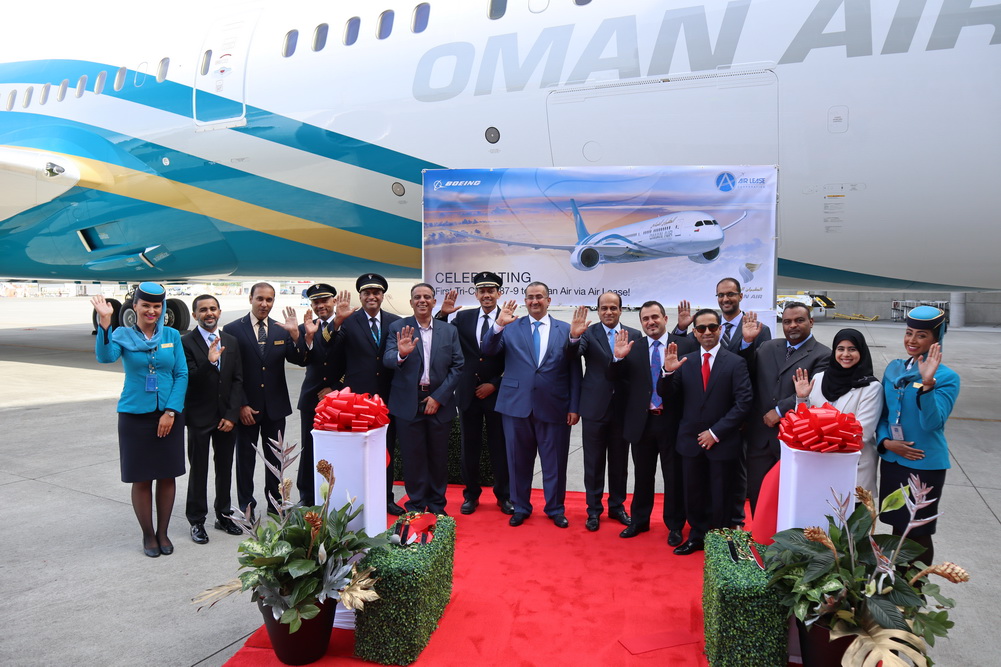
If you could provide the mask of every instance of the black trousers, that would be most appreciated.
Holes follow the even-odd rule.
[[[403,457],[403,478],[408,497],[405,507],[408,511],[440,513],[444,511],[446,505],[448,436],[451,429],[451,421],[440,422],[433,416],[418,415],[414,420],[396,419],[401,453]]]
[[[266,460],[276,467],[281,466],[278,458],[273,454],[268,441],[272,439],[277,440],[279,432],[285,434],[286,422],[285,418],[271,420],[262,413],[257,416],[257,423],[251,426],[241,424],[237,425],[236,468],[237,494],[240,509],[245,512],[248,505],[256,509],[258,503],[254,496],[254,474],[257,456],[255,446],[260,438]],[[272,497],[280,500],[279,479],[268,469],[265,475],[265,495],[264,504],[268,512],[276,511],[267,498]]]
[[[675,449],[678,424],[677,417],[671,417],[667,413],[647,415],[647,420],[641,439],[631,445],[634,470],[634,493],[630,512],[633,525],[648,523],[652,512],[658,456],[664,482],[664,497],[663,520],[669,530],[682,530],[686,521],[685,501],[681,458]]]
[[[237,426],[227,432],[216,429],[217,423],[206,426],[197,426],[187,423],[189,475],[188,479],[185,514],[190,524],[204,523],[207,517],[207,493],[209,458],[210,446],[213,453],[213,464],[215,483],[214,511],[217,519],[231,514],[231,487]]]
[[[629,449],[629,444],[622,435],[622,423],[620,418],[613,416],[606,421],[584,419],[582,429],[584,476],[584,482],[588,517],[599,517],[603,511],[603,503],[606,461],[608,472],[608,509],[610,513],[624,508],[627,486]]]
[[[683,470],[686,505],[686,511],[691,529],[689,540],[703,540],[706,533],[712,529],[729,527],[732,517],[732,504],[734,480],[739,463],[738,459],[722,460],[709,459],[705,453],[701,452],[695,457],[681,457]]]
[[[484,425],[486,426],[487,444],[494,476],[493,492],[498,501],[508,500],[510,496],[507,456],[501,415],[495,411],[483,408],[483,401],[474,398],[468,408],[460,413],[461,448],[460,453],[460,468],[465,487],[463,494],[465,500],[477,501],[481,495],[480,464]]]

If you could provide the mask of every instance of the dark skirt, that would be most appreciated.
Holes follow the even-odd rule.
[[[163,438],[157,437],[157,430],[162,411],[141,414],[119,413],[118,430],[122,481],[129,483],[178,477],[185,474],[184,427],[183,417],[178,414],[169,434]]]
[[[932,504],[918,511],[915,517],[919,519],[937,514],[940,499],[944,490],[944,486],[947,470],[921,470],[907,467],[898,463],[880,459],[879,495],[881,500],[902,486],[908,484],[910,475],[916,474],[924,485],[932,487],[928,497],[935,500]],[[905,504],[901,509],[881,514],[880,520],[891,526],[895,534],[902,534],[910,520],[910,514]],[[936,531],[937,520],[912,529],[908,537],[932,536]]]

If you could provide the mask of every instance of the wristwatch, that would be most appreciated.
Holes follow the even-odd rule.
[[[165,415],[170,417],[171,418],[175,418],[176,416],[176,412],[172,410],[168,410],[164,412]]]

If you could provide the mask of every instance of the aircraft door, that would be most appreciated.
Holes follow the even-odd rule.
[[[249,14],[235,15],[212,24],[205,38],[196,62],[193,92],[193,116],[197,129],[214,129],[219,126],[241,125],[245,123],[245,90],[247,61],[256,17]]]

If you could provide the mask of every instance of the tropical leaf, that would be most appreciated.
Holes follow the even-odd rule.
[[[289,573],[292,578],[298,578],[308,574],[316,570],[319,566],[315,560],[301,558],[290,560],[287,566]]]
[[[897,510],[905,506],[906,500],[906,492],[905,487],[901,487],[885,497],[882,501],[880,508],[880,513]]]
[[[809,583],[830,572],[835,566],[834,555],[824,547],[824,552],[815,554],[807,566],[803,576],[803,583]]]
[[[883,667],[908,667],[926,664],[927,645],[920,637],[908,631],[883,628],[871,622],[864,627],[851,632],[832,629],[831,640],[855,633],[856,639],[849,646],[842,660],[842,665],[849,665],[859,667],[877,667],[881,662]],[[901,655],[905,656],[910,662],[903,659]],[[838,628],[843,624],[837,623]]]
[[[880,595],[876,595],[867,599],[866,604],[866,609],[875,623],[884,628],[897,629],[907,631],[909,627],[899,609],[888,599]]]

